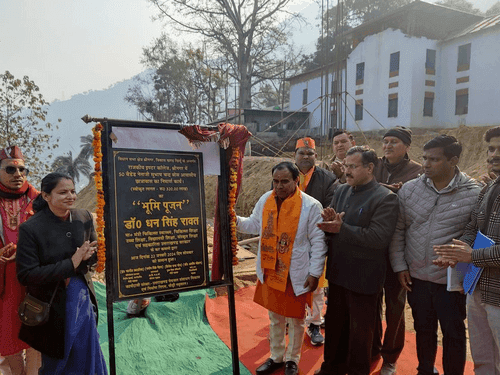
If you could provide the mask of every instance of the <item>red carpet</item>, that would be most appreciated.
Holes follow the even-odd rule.
[[[258,366],[269,357],[269,347],[267,339],[269,321],[267,310],[253,302],[254,286],[240,289],[235,293],[236,305],[236,312],[238,331],[238,344],[240,361],[253,373]],[[230,338],[227,295],[213,299],[206,298],[206,311],[209,322],[212,328],[226,345],[230,348]],[[323,346],[312,346],[307,335],[302,349],[302,354],[299,369],[301,375],[312,375],[317,368],[322,364]],[[397,374],[404,375],[416,374],[417,360],[414,334],[407,332],[405,347],[397,365]],[[441,373],[443,372],[441,360],[442,356],[442,348],[438,347],[436,366]],[[467,362],[465,374],[473,375],[473,366],[472,362]],[[381,360],[372,373],[379,374]],[[274,373],[280,375],[285,372],[281,370]]]

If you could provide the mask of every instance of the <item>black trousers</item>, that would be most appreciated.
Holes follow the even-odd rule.
[[[433,375],[434,364],[437,351],[437,331],[439,322],[443,335],[443,366],[445,375],[463,375],[466,358],[466,338],[464,321],[466,316],[466,296],[458,292],[448,292],[445,285],[412,278],[412,292],[408,292],[408,301],[412,309],[416,334],[417,355],[419,363],[417,368],[419,375]]]
[[[338,375],[369,375],[371,358],[373,335],[376,322],[378,294],[368,295],[356,293],[335,284],[330,284],[328,294],[328,305],[325,317],[325,330],[324,361],[321,368],[325,374]]]
[[[392,271],[392,268],[388,260],[385,283],[383,292],[379,295],[378,302],[378,306],[377,323],[375,329],[373,342],[372,357],[376,357],[380,354],[385,362],[390,363],[396,363],[403,349],[405,341],[405,319],[404,315],[406,299],[406,291],[399,282],[397,274]],[[385,310],[386,325],[385,336],[383,331],[382,322],[383,317],[382,306],[384,296],[385,298],[386,312]]]

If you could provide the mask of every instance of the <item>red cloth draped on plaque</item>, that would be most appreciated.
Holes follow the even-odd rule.
[[[237,187],[235,199],[237,198],[240,190],[241,185],[243,165],[242,161],[246,143],[252,134],[248,130],[245,126],[225,123],[219,123],[218,130],[204,129],[198,125],[192,125],[183,127],[179,132],[184,135],[188,139],[190,143],[196,146],[204,142],[218,142],[223,149],[228,149],[226,160],[226,169],[230,174],[230,163],[231,157],[235,149],[239,150],[237,161]],[[213,252],[211,280],[222,280],[224,273],[222,262],[220,243],[220,219],[218,195],[218,188],[217,186],[214,225]],[[233,251],[233,264],[237,262],[236,253]],[[229,181],[229,175],[227,175],[225,180]]]

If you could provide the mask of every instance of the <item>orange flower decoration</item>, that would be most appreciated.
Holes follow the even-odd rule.
[[[105,226],[104,219],[104,208],[105,202],[104,197],[101,166],[102,159],[101,144],[101,134],[103,127],[99,122],[93,129],[94,139],[92,143],[94,152],[94,157],[93,159],[95,163],[94,168],[95,171],[94,178],[97,191],[97,207],[96,211],[97,219],[96,218],[97,226],[96,230],[98,238],[98,244],[97,249],[98,259],[96,271],[101,272],[105,270],[106,253],[104,231]]]
[[[232,154],[230,162],[229,195],[228,201],[229,205],[230,230],[231,236],[232,263],[234,265],[238,264],[237,252],[237,248],[238,242],[236,232],[236,221],[237,219],[235,210],[237,187],[237,177],[239,162],[239,149],[235,146],[232,150]]]

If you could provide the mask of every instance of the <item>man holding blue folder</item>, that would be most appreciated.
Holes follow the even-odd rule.
[[[487,185],[481,192],[471,216],[471,220],[459,240],[454,240],[449,244],[435,247],[435,251],[440,257],[436,262],[437,264],[454,266],[458,262],[470,263],[477,267],[481,268],[475,289],[467,295],[468,326],[471,350],[474,363],[474,370],[476,375],[500,375],[500,369],[500,176]],[[488,145],[488,163],[494,167],[500,167],[500,127],[495,127],[485,132],[485,140]],[[474,279],[471,285],[463,285],[470,289],[474,289]]]

